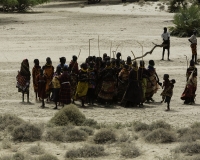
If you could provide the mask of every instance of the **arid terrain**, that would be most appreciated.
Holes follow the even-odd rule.
[[[102,4],[88,5],[83,2],[53,2],[33,7],[30,13],[0,13],[0,82],[1,87],[0,98],[0,112],[14,114],[28,122],[35,123],[46,123],[53,117],[57,110],[53,110],[54,103],[47,103],[45,109],[40,109],[40,103],[36,102],[34,95],[32,84],[30,90],[30,104],[21,102],[21,96],[16,87],[16,78],[17,72],[23,59],[28,58],[31,70],[33,68],[33,59],[38,58],[41,66],[45,64],[46,57],[51,57],[55,68],[59,63],[59,57],[65,56],[68,64],[73,55],[78,55],[81,48],[81,53],[77,63],[81,64],[89,54],[89,39],[91,39],[90,55],[99,56],[98,43],[98,35],[100,40],[100,56],[104,53],[110,54],[110,50],[116,50],[122,53],[123,60],[128,56],[132,56],[132,50],[136,57],[142,55],[142,49],[138,42],[142,44],[144,53],[151,50],[154,45],[151,43],[161,44],[162,40],[161,36],[164,27],[168,27],[173,26],[172,20],[174,14],[166,12],[167,6],[161,11],[158,4],[151,2],[141,7],[138,3],[129,3],[125,4],[119,3],[109,3],[102,0]],[[160,61],[162,52],[162,48],[156,48],[152,54],[145,57],[146,67],[148,66],[148,61],[152,59],[155,60],[155,67],[161,82],[164,74],[169,74],[170,78],[176,80],[173,96],[171,102],[171,111],[166,112],[166,103],[160,104],[162,88],[154,95],[155,103],[145,104],[143,108],[125,108],[118,106],[114,106],[110,108],[95,105],[94,107],[81,108],[77,101],[77,105],[82,113],[88,118],[94,119],[99,123],[113,124],[116,123],[126,123],[136,121],[144,122],[148,124],[158,120],[162,120],[177,128],[187,127],[193,123],[200,121],[199,116],[200,110],[199,89],[197,88],[196,104],[192,105],[184,105],[180,97],[184,89],[186,81],[185,75],[187,66],[185,55],[190,59],[191,57],[191,50],[187,38],[183,38],[171,37],[171,52],[170,57],[171,61],[167,61],[167,55],[165,55],[165,61]],[[145,143],[141,138],[135,142],[141,151],[141,155],[134,159],[141,160],[147,160],[160,159],[171,155],[170,150],[177,146],[178,142],[167,144],[153,144]],[[59,144],[42,141],[40,143],[46,151],[58,157],[59,160],[64,160],[64,154],[68,149],[80,147],[86,142],[74,143],[59,143]],[[120,154],[119,148],[111,144],[105,146],[105,151],[111,153],[107,156],[96,159],[125,159]],[[39,142],[29,143],[14,143],[11,145],[20,151],[24,151],[30,146]],[[0,155],[13,154],[12,149],[0,149]]]

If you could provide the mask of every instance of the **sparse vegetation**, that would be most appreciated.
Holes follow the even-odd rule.
[[[25,123],[21,124],[21,125],[14,128],[12,134],[14,142],[15,141],[33,141],[40,140],[42,135],[42,130],[38,127],[32,124],[28,123]]]
[[[40,155],[45,153],[45,151],[43,147],[39,144],[33,146],[28,149],[28,153],[32,155]]]
[[[69,105],[67,106],[66,106],[56,113],[54,117],[50,120],[50,122],[58,126],[65,126],[71,123],[71,124],[76,125],[82,125],[85,120],[86,120],[85,115],[83,115],[75,105]]]
[[[138,4],[141,6],[143,6],[145,4],[145,0],[139,0]]]
[[[148,134],[145,138],[145,141],[152,143],[166,143],[175,142],[176,140],[176,134],[174,132],[166,130],[167,129],[160,128],[155,130],[154,130]]]
[[[98,124],[97,121],[96,121],[93,119],[85,119],[83,123],[82,122],[82,126],[89,126],[90,127],[97,128]]]
[[[39,156],[37,160],[58,160],[58,158],[57,157],[50,154],[45,154],[40,156]]]
[[[2,148],[5,149],[11,148],[11,142],[9,140],[5,139],[2,141]]]
[[[200,128],[184,128],[180,129],[176,132],[180,135],[178,135],[179,141],[184,142],[186,142],[197,141],[195,140],[200,139]]]
[[[20,118],[15,115],[7,114],[3,114],[5,115],[1,115],[0,118],[0,129],[1,131],[6,129],[9,128],[9,131],[12,131],[13,127],[15,126],[15,127],[20,125],[21,124],[26,122],[24,121]]]
[[[199,142],[197,143],[198,142],[195,142],[191,143],[186,143],[182,144],[174,150],[176,151],[174,152],[180,152],[184,153],[195,154],[200,153],[200,143]]]
[[[168,11],[172,13],[177,12],[181,9],[186,9],[186,8],[188,4],[186,0],[171,0],[168,7]]]
[[[66,141],[71,141],[69,142],[76,141],[85,141],[87,139],[88,135],[85,131],[78,129],[72,129],[68,131],[67,130],[66,137]]]
[[[116,135],[114,131],[109,129],[102,129],[98,131],[94,136],[94,142],[98,144],[102,144],[108,142],[112,142],[116,141]]]
[[[140,155],[140,151],[139,151],[138,147],[135,146],[135,144],[127,143],[123,145],[121,149],[121,155],[125,157],[126,158],[135,158],[139,156]]]
[[[94,132],[92,128],[87,126],[83,126],[85,127],[80,127],[80,131],[81,130],[85,131],[88,135],[93,135]]]
[[[134,130],[137,132],[144,130],[149,130],[149,125],[148,125],[145,123],[139,122],[135,122],[134,125]]]
[[[12,160],[25,160],[25,157],[23,153],[16,153],[15,155],[14,153]]]
[[[161,120],[154,122],[150,124],[149,128],[151,131],[157,129],[161,129],[162,128],[168,130],[172,129],[171,128],[171,125]]]
[[[97,157],[103,156],[105,155],[104,148],[102,146],[92,145],[86,145],[83,147],[78,149],[72,150],[66,152],[66,158],[82,158],[80,157],[84,158]]]

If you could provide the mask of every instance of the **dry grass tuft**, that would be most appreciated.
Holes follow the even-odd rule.
[[[66,141],[70,142],[77,141],[85,141],[87,139],[88,135],[85,131],[78,129],[72,129],[68,131],[67,130],[66,137]]]
[[[145,0],[139,0],[138,4],[141,6],[143,6],[145,4]]]
[[[28,123],[24,123],[14,128],[12,134],[11,132],[14,141],[33,141],[40,140],[42,135],[42,130],[38,127],[32,124]]]
[[[58,158],[57,157],[50,154],[45,154],[40,156],[36,159],[39,160],[58,160]]]
[[[13,128],[23,123],[25,123],[25,121],[24,121],[15,115],[7,114],[3,115],[1,115],[0,118],[0,131],[5,130],[7,128],[9,128],[9,131],[12,131]]]
[[[130,135],[125,133],[124,133],[120,135],[118,139],[118,142],[121,142],[119,143],[124,142],[128,142],[126,141],[130,140]]]
[[[36,144],[38,145],[35,145],[31,147],[28,149],[28,153],[32,155],[40,155],[45,153],[45,151],[43,147],[42,148],[40,144]]]
[[[175,142],[176,140],[176,134],[174,132],[166,130],[167,129],[160,128],[155,130],[154,130],[148,134],[145,138],[146,143],[147,142],[154,143],[166,143]]]
[[[152,125],[151,123],[149,127],[151,131],[152,130],[153,130],[162,128],[167,130],[171,130],[172,126],[171,128],[171,125],[161,120],[157,120],[159,121],[153,122]]]
[[[145,130],[149,130],[149,125],[145,123],[139,122],[135,122],[133,126],[134,126],[134,130],[137,132]]]
[[[94,142],[98,144],[102,144],[108,142],[112,142],[116,141],[116,135],[114,131],[110,129],[102,129],[94,135]]]
[[[54,117],[49,121],[57,126],[65,126],[69,124],[70,123],[76,125],[82,125],[85,120],[86,120],[85,115],[81,113],[79,109],[74,105],[71,104],[71,105],[66,106],[56,113]]]
[[[92,145],[86,145],[83,147],[78,149],[72,150],[66,152],[66,158],[82,158],[80,157],[85,158],[94,158],[98,157],[103,156],[105,155],[104,148],[102,146]]]
[[[177,153],[182,152],[182,153],[195,154],[200,153],[200,143],[198,142],[199,143],[195,142],[194,142],[192,143],[186,143],[182,144],[178,147],[175,149],[176,154]]]
[[[91,127],[85,126],[81,127],[80,126],[80,130],[86,131],[85,132],[89,135],[93,135],[94,133],[94,131]]]
[[[126,158],[135,158],[139,156],[140,155],[140,151],[139,151],[138,147],[135,146],[135,144],[127,143],[123,145],[122,146],[121,151],[121,155],[125,157]]]
[[[200,122],[196,122],[194,123],[189,127],[194,128],[200,128]]]
[[[197,141],[195,140],[200,139],[200,128],[183,128],[181,129],[180,129],[177,131],[178,135],[179,141],[184,142],[188,142]]]
[[[4,139],[2,142],[2,147],[3,149],[7,149],[11,148],[11,143],[8,139]]]
[[[4,155],[0,157],[0,160],[12,160],[12,156],[8,155]]]
[[[82,124],[82,126],[87,126],[95,128],[97,128],[98,125],[97,121],[96,121],[93,119],[85,119],[85,120]]]

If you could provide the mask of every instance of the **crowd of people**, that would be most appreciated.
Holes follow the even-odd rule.
[[[173,92],[174,85],[176,81],[173,79],[170,80],[168,74],[164,74],[163,79],[163,83],[161,83],[154,67],[155,65],[154,60],[150,60],[147,68],[145,67],[145,63],[143,60],[139,60],[139,64],[129,56],[124,60],[121,59],[121,54],[119,51],[114,59],[110,57],[105,53],[100,57],[90,56],[86,58],[85,62],[80,65],[80,70],[77,61],[77,56],[73,56],[69,66],[66,63],[66,57],[60,57],[60,64],[57,66],[55,71],[50,57],[46,57],[46,64],[42,67],[40,66],[38,58],[34,60],[34,66],[32,70],[32,76],[35,98],[40,100],[42,103],[41,107],[44,108],[45,104],[44,100],[47,99],[47,102],[54,101],[55,105],[54,109],[58,109],[58,105],[63,105],[73,103],[77,100],[81,100],[81,106],[84,107],[86,102],[90,105],[94,105],[94,103],[98,103],[104,105],[119,104],[125,107],[137,106],[142,107],[144,102],[154,102],[153,96],[157,91],[160,85],[164,91],[161,94],[162,98],[161,103],[163,102],[167,103],[167,111],[170,110],[170,103]],[[194,30],[192,36],[188,39],[191,44],[192,54],[192,58],[190,62],[190,65],[186,72],[186,85],[184,91],[181,96],[181,99],[184,100],[184,104],[194,104],[195,100],[197,84],[197,69],[194,64],[197,64],[197,47],[196,30]],[[27,94],[27,101],[29,101],[29,90],[31,75],[29,67],[29,61],[26,59],[21,62],[21,68],[17,76],[17,87],[19,92],[22,92],[22,101],[24,101],[24,94]],[[165,49],[168,53],[167,57],[169,62],[170,50],[170,34],[165,26],[161,36],[163,40],[162,47],[163,47],[162,60],[164,60]]]
[[[41,67],[38,59],[34,59],[34,66],[32,69],[32,81],[36,99],[40,100],[42,104],[41,107],[45,108],[45,98],[47,102],[53,101],[55,105],[54,109],[58,109],[58,105],[64,106],[65,104],[76,103],[75,101],[80,100],[81,102],[81,106],[84,107],[86,103],[89,105],[93,105],[97,103],[101,105],[108,105],[117,104],[126,107],[142,107],[144,102],[151,103],[149,102],[154,102],[153,96],[157,91],[160,85],[164,91],[161,94],[162,98],[161,102],[167,102],[167,110],[170,110],[170,102],[173,92],[174,85],[176,81],[173,79],[170,80],[168,74],[164,74],[163,79],[163,83],[161,83],[154,67],[156,63],[151,59],[146,69],[145,63],[142,59],[137,64],[137,61],[133,61],[129,55],[125,61],[121,59],[121,53],[117,52],[116,58],[111,58],[105,53],[102,58],[100,57],[90,56],[86,58],[85,62],[80,65],[80,70],[77,61],[77,56],[74,55],[69,65],[66,64],[66,57],[60,57],[60,63],[55,70],[52,64],[51,58],[47,57],[45,65]],[[190,104],[194,103],[196,89],[197,85],[196,76],[197,78],[197,69],[193,60],[190,61],[190,66],[187,70],[186,76],[187,78],[187,83],[184,91],[181,97],[185,104]],[[20,92],[22,92],[22,101],[24,101],[24,94],[27,94],[27,101],[29,101],[29,90],[31,75],[29,67],[29,61],[26,59],[21,62],[21,68],[17,76],[17,87]]]

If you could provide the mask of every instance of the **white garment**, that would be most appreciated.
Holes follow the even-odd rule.
[[[195,35],[193,34],[189,39],[192,43],[193,44],[197,44],[197,39]]]
[[[170,33],[168,32],[164,33],[160,36],[165,40],[168,40],[169,36],[170,38]]]

